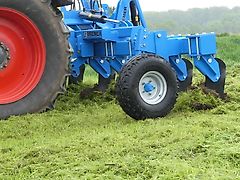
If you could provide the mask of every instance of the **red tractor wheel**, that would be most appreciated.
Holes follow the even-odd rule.
[[[6,118],[12,115],[19,115],[29,113],[40,112],[51,108],[58,94],[64,90],[63,85],[67,74],[68,68],[69,48],[67,38],[68,34],[62,22],[61,13],[51,5],[51,1],[25,0],[1,0],[0,3],[0,118]]]
[[[44,41],[41,34],[39,30],[33,22],[29,20],[29,18],[23,14],[15,10],[7,8],[0,8],[0,27],[1,31],[0,38],[0,49],[2,57],[0,64],[0,104],[7,104],[15,102],[22,99],[26,96],[36,87],[40,80],[44,71],[46,60],[46,49]]]

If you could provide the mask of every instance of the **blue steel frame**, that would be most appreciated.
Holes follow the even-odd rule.
[[[72,72],[72,76],[78,77],[80,73],[80,67],[85,64],[89,64],[93,69],[105,78],[109,78],[113,71],[120,72],[122,68],[131,58],[140,54],[146,53],[158,55],[170,63],[175,70],[180,81],[185,81],[188,75],[187,67],[182,58],[183,55],[186,55],[193,59],[195,67],[205,76],[214,82],[217,82],[220,78],[220,68],[218,63],[215,58],[216,50],[216,33],[205,34],[207,33],[183,36],[179,35],[168,36],[166,31],[158,31],[152,32],[148,30],[140,4],[138,0],[123,0],[119,0],[117,7],[112,15],[108,15],[108,7],[105,3],[103,6],[104,11],[103,13],[106,17],[116,21],[103,23],[86,20],[78,14],[83,10],[76,10],[68,11],[65,7],[61,9],[64,15],[64,21],[70,30],[70,42],[74,51],[71,62]],[[140,22],[140,26],[134,26],[131,21],[130,2],[132,1],[135,3],[136,8]],[[81,0],[84,11],[91,12],[89,0]]]

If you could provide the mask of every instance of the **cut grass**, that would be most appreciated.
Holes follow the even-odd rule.
[[[220,52],[219,57],[226,61],[228,65],[228,74],[226,88],[229,98],[225,102],[203,93],[200,89],[181,94],[173,112],[166,117],[158,120],[135,121],[128,117],[117,104],[113,96],[109,94],[93,96],[89,99],[79,99],[79,89],[90,86],[96,82],[96,75],[89,73],[86,77],[86,83],[80,87],[72,86],[66,94],[60,98],[54,111],[41,114],[29,115],[18,117],[12,117],[7,121],[0,121],[0,179],[240,179],[240,93],[240,61],[238,57],[240,53],[240,45],[237,43],[240,37],[219,37]],[[202,104],[212,105],[213,109],[197,111],[192,109],[195,102]],[[199,84],[202,79],[199,74],[195,72],[195,84]]]

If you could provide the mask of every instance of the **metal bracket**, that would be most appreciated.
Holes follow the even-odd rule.
[[[170,62],[172,66],[175,70],[177,74],[178,79],[181,81],[187,80],[186,79],[188,75],[188,72],[186,63],[184,62],[180,56],[172,56],[174,57],[170,57]]]

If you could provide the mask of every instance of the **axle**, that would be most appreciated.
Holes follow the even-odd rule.
[[[5,46],[3,42],[0,42],[0,70],[5,69],[3,68],[7,67],[8,63],[10,59],[9,50],[10,49],[6,47],[8,46]]]

